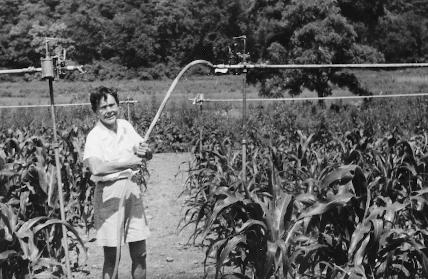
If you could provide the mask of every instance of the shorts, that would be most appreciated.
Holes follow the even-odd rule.
[[[96,232],[96,242],[97,246],[117,247],[118,236],[117,232],[121,222],[124,226],[122,232],[121,244],[143,240],[147,239],[150,234],[144,210],[142,195],[139,185],[126,178],[113,181],[98,182],[95,189],[94,200],[94,220]],[[124,210],[119,210],[119,202],[122,195],[125,190]],[[119,220],[119,211],[123,215]]]

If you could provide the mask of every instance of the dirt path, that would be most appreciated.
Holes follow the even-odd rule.
[[[204,253],[201,249],[186,244],[190,234],[189,230],[178,233],[177,226],[180,219],[183,215],[183,202],[184,198],[178,197],[183,189],[186,173],[182,172],[178,174],[180,166],[183,170],[187,166],[181,163],[191,160],[191,155],[188,153],[163,153],[161,154],[155,154],[148,166],[151,175],[149,179],[148,189],[144,196],[147,217],[151,231],[151,236],[147,242],[147,248],[148,252],[147,263],[148,269],[147,278],[162,279],[172,278],[177,279],[190,279],[203,278],[203,265]],[[100,278],[102,266],[102,249],[96,246],[92,243],[88,243],[89,249],[89,257],[87,263],[90,273],[86,278]],[[131,266],[128,249],[125,245],[122,249],[122,257],[119,272],[120,278],[131,278],[129,272]]]

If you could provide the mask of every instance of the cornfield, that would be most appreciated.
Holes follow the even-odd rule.
[[[89,179],[90,175],[80,159],[83,145],[83,133],[82,128],[72,127],[61,133],[60,153],[61,173],[67,204],[65,209],[68,214],[65,222],[61,221],[57,196],[58,185],[55,173],[54,148],[49,137],[52,133],[47,129],[8,129],[5,133],[0,135],[0,198],[0,230],[2,235],[0,253],[0,259],[2,275],[6,278],[21,278],[26,274],[30,274],[32,278],[58,278],[65,273],[64,248],[61,241],[62,235],[61,225],[65,225],[70,236],[68,244],[71,252],[76,254],[73,266],[79,267],[79,259],[85,261],[80,256],[86,254],[83,241],[80,237],[76,227],[88,230],[92,227],[93,219],[93,208],[91,198],[93,187]]]
[[[249,107],[246,179],[242,173],[242,164],[240,119],[227,113],[212,117],[212,109],[202,113],[184,108],[164,114],[154,132],[151,142],[158,152],[169,151],[190,151],[194,154],[184,191],[186,212],[180,225],[193,227],[192,241],[206,248],[205,266],[214,266],[216,278],[426,278],[428,269],[426,242],[427,236],[427,179],[428,141],[426,111],[426,100],[401,104],[382,102],[365,103],[359,108],[344,104],[339,111],[326,110],[310,104],[283,106]],[[61,226],[66,225],[69,251],[73,254],[72,271],[78,272],[85,257],[84,243],[79,235],[93,228],[92,184],[89,172],[81,161],[85,137],[91,126],[87,123],[76,125],[62,118],[58,130],[59,146],[52,146],[52,131],[48,128],[29,126],[14,128],[2,127],[0,134],[0,265],[2,278],[63,278],[65,273],[65,260]],[[54,148],[59,148],[64,197],[66,208],[66,222],[61,222],[57,196],[57,183],[55,171]],[[146,129],[154,113],[143,108],[135,111],[133,118],[136,127],[142,132]]]
[[[286,129],[281,130],[267,123],[253,123],[249,136],[246,170],[247,178],[243,178],[241,149],[237,148],[238,142],[226,133],[207,133],[201,149],[195,146],[195,159],[192,163],[185,189],[187,210],[182,225],[194,227],[192,240],[206,246],[205,265],[215,265],[216,278],[422,278],[428,277],[427,239],[427,189],[428,136],[426,132],[414,135],[407,139],[394,132],[379,136],[374,136],[373,130],[359,127],[338,135],[322,129],[308,135],[299,130],[292,132]]]

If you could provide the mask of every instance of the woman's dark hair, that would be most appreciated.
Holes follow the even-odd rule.
[[[107,99],[107,95],[109,95],[113,96],[117,104],[119,105],[119,101],[118,97],[117,90],[116,88],[111,88],[103,86],[99,86],[91,90],[90,97],[91,107],[94,113],[95,112],[96,112],[100,103],[101,99],[105,100]]]

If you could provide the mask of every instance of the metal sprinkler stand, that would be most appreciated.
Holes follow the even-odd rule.
[[[247,67],[247,59],[249,58],[249,54],[246,51],[246,35],[241,36],[232,38],[235,40],[242,40],[243,44],[243,53],[236,53],[242,60],[242,64],[241,62],[242,68],[243,78],[242,101],[242,141],[241,143],[242,145],[242,191],[247,192],[247,173],[246,169],[247,161],[247,125],[246,121],[247,117],[247,100],[246,83],[248,70]]]
[[[54,60],[59,59],[50,56],[48,46],[48,41],[46,41],[46,57],[41,59],[41,66],[42,78],[48,80],[49,87],[50,103],[50,108],[53,126],[53,143],[57,176],[58,189],[60,206],[61,221],[66,222],[64,202],[63,192],[62,187],[61,170],[59,156],[59,143],[57,137],[56,119],[55,112],[55,106],[53,87],[53,81],[55,77],[56,71],[62,71],[54,66]],[[70,266],[67,233],[65,226],[66,225],[62,225],[62,231],[63,235],[62,242],[65,252],[67,278],[72,278],[71,270]],[[59,72],[58,74],[64,74]]]
[[[199,107],[198,113],[199,117],[200,120],[203,114],[203,103],[204,95],[202,94],[198,94],[193,100],[193,105],[198,105]],[[200,125],[199,130],[199,152],[202,152],[203,148],[203,125]]]
[[[50,100],[50,108],[53,126],[53,142],[58,188],[60,207],[61,220],[66,223],[63,191],[62,187],[61,170],[59,156],[59,145],[57,137],[57,132],[55,112],[55,107],[53,87],[53,81],[57,75],[60,78],[64,77],[66,71],[77,70],[83,73],[82,66],[67,66],[66,63],[65,51],[60,55],[51,56],[49,50],[49,41],[56,38],[45,38],[45,42],[46,54],[45,58],[41,58],[41,68],[30,67],[21,69],[0,70],[0,74],[32,73],[37,72],[41,72],[42,78],[48,80]],[[62,226],[62,233],[63,235],[62,242],[65,252],[66,272],[67,278],[71,279],[72,277],[69,256],[67,233],[64,223]]]
[[[390,69],[413,68],[428,68],[428,63],[399,63],[367,64],[276,64],[278,65],[272,64],[260,63],[256,64],[247,62],[250,56],[246,51],[246,35],[235,37],[232,38],[235,40],[242,40],[242,44],[243,52],[232,52],[231,48],[229,48],[230,59],[229,64],[212,64],[206,61],[202,61],[205,65],[215,69],[215,72],[224,73],[231,70],[235,71],[240,70],[243,75],[242,104],[242,186],[241,190],[248,194],[247,183],[247,172],[246,168],[247,162],[247,139],[248,135],[247,130],[247,96],[246,83],[248,70],[253,69],[279,69],[286,70],[321,69]],[[199,104],[202,108],[202,103],[206,101],[215,101],[213,100],[205,100],[202,94],[201,94],[191,101],[195,104]],[[240,58],[242,62],[236,63],[232,63],[232,58],[237,56]],[[200,132],[200,137],[202,140],[202,129]],[[194,61],[187,66],[198,61]],[[202,144],[200,147],[202,151]]]

